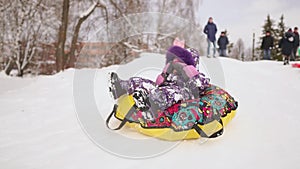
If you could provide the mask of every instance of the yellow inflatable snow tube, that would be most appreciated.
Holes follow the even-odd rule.
[[[126,124],[125,125],[131,128],[136,130],[141,133],[145,135],[157,138],[164,140],[173,141],[192,139],[197,139],[201,137],[201,136],[197,130],[193,128],[189,130],[183,131],[175,131],[171,128],[144,128],[138,123],[130,122],[126,122]],[[197,124],[197,128],[204,132],[205,134],[209,136],[223,129],[223,126],[226,126],[234,117],[236,113],[236,110],[232,110],[232,111],[225,116],[226,117],[221,117],[221,124],[219,121],[215,120],[209,123],[203,125]],[[126,115],[134,105],[135,103],[131,95],[124,95],[119,98],[117,103],[118,107],[116,109],[115,113],[115,117],[121,121],[125,119]]]

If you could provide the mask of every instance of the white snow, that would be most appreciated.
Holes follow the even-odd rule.
[[[223,136],[200,144],[200,140],[184,141],[165,154],[151,158],[137,160],[128,158],[121,158],[101,149],[92,142],[82,129],[77,117],[73,96],[74,78],[78,72],[96,72],[94,84],[94,95],[100,115],[104,118],[109,114],[114,103],[109,97],[107,90],[107,73],[111,71],[117,71],[121,78],[127,78],[133,75],[143,76],[154,79],[164,64],[164,57],[156,54],[143,54],[143,56],[126,65],[114,66],[98,70],[88,69],[77,70],[71,69],[53,76],[44,76],[21,79],[0,75],[0,169],[30,169],[37,168],[50,169],[57,168],[61,169],[104,168],[141,168],[145,169],[162,168],[201,168],[210,169],[214,168],[233,169],[239,169],[244,168],[248,169],[269,168],[275,169],[290,168],[299,168],[300,152],[300,126],[299,119],[300,69],[296,69],[289,66],[284,66],[279,62],[268,61],[250,62],[246,63],[226,58],[214,59],[201,58],[203,70],[207,70],[211,65],[220,65],[219,69],[223,68],[226,83],[222,83],[222,79],[213,81],[223,87],[239,101],[238,114],[226,128]],[[127,129],[123,129],[118,133],[132,137],[146,137]],[[213,79],[214,71],[207,72]],[[109,135],[115,132],[108,132],[107,139],[110,140]],[[120,141],[120,145],[127,146]],[[165,141],[160,141],[162,145]]]

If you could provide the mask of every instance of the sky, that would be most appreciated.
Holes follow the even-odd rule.
[[[262,27],[266,19],[268,14],[270,14],[271,18],[278,22],[281,15],[284,14],[286,26],[293,28],[296,26],[300,27],[300,0],[251,0],[247,1],[241,0],[203,0],[199,10],[199,15],[197,16],[200,24],[204,26],[210,16],[214,18],[214,22],[216,23],[219,30],[217,36],[219,36],[220,32],[226,29],[229,34],[229,40],[234,43],[236,42],[238,38],[242,38],[245,43],[245,47],[252,47],[252,39],[254,31],[256,34],[256,42],[258,41],[258,37],[262,35]]]

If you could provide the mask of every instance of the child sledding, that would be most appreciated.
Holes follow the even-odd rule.
[[[172,140],[193,139],[202,137],[213,138],[223,134],[223,126],[227,124],[233,117],[238,106],[236,101],[227,92],[220,88],[211,84],[209,79],[202,73],[198,71],[196,67],[199,62],[199,55],[197,51],[193,49],[184,49],[183,46],[176,44],[169,48],[166,54],[166,63],[162,73],[158,75],[156,82],[140,77],[133,77],[127,80],[120,79],[116,73],[110,73],[110,85],[109,89],[111,94],[117,103],[107,120],[108,128],[110,119],[113,116],[120,120],[121,124],[115,129],[120,129],[126,124],[131,127],[144,134],[155,137],[167,140]]]

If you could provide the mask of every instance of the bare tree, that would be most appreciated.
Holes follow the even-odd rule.
[[[245,54],[244,61],[251,61],[253,57],[253,52],[252,48],[248,48],[245,50]]]
[[[58,34],[58,39],[56,51],[56,71],[58,72],[62,70],[66,67],[74,67],[75,59],[75,53],[80,30],[82,25],[91,15],[95,10],[97,7],[105,10],[107,15],[107,13],[106,6],[103,4],[99,2],[93,2],[88,9],[79,15],[75,27],[72,37],[71,44],[69,45],[70,47],[68,51],[66,51],[66,42],[68,37],[67,34],[69,24],[69,20],[70,14],[69,16],[70,6],[70,0],[63,0],[63,7],[62,12],[61,23]]]
[[[176,35],[185,39],[189,45],[200,47],[201,37],[201,33],[197,34],[197,26],[196,17],[201,1],[195,0],[182,2],[171,0],[166,0],[162,1],[156,0],[151,1],[133,0],[124,1],[122,0],[103,0],[103,2],[96,0],[62,0],[57,3],[57,1],[39,0],[0,0],[0,16],[5,19],[0,20],[0,38],[1,56],[5,62],[5,69],[8,75],[12,69],[18,69],[19,76],[22,76],[27,67],[42,63],[37,60],[46,55],[38,55],[44,50],[42,46],[50,46],[49,52],[53,47],[56,52],[49,54],[51,59],[56,59],[56,73],[68,67],[73,67],[80,50],[81,44],[78,42],[84,42],[94,32],[99,29],[99,25],[105,26],[109,21],[113,21],[117,19],[123,19],[121,24],[107,31],[107,37],[114,37],[119,36],[120,40],[113,45],[111,50],[99,58],[100,66],[105,66],[131,60],[148,45],[147,47],[153,49],[149,46],[156,44],[158,49],[166,49]],[[152,12],[154,11],[163,13],[158,21],[156,16],[151,18],[134,18],[132,14],[141,14],[148,11]],[[149,25],[158,30],[157,34],[145,33],[142,30]],[[128,37],[128,31],[134,34]],[[159,22],[157,29],[157,24],[152,24]],[[110,40],[106,41],[110,45]],[[95,10],[98,8],[102,10]]]
[[[76,24],[74,32],[72,39],[70,51],[68,54],[67,58],[69,59],[68,62],[68,66],[70,67],[74,67],[75,65],[75,60],[76,62],[75,56],[75,52],[77,45],[77,43],[79,35],[80,29],[84,21],[86,21],[89,17],[94,11],[97,7],[102,8],[106,11],[106,15],[107,15],[106,5],[105,7],[105,5],[98,2],[98,3],[95,2],[94,4],[90,6],[90,8],[85,11],[87,12],[82,13],[79,18]],[[108,22],[108,18],[106,17],[106,25]]]
[[[100,66],[107,66],[111,64],[118,64],[122,61],[127,61],[137,56],[132,55],[133,51],[137,49],[137,51],[142,51],[143,45],[147,45],[148,49],[161,52],[168,48],[175,37],[178,36],[185,39],[188,45],[201,50],[201,43],[204,37],[201,34],[201,30],[197,25],[196,17],[201,1],[195,0],[189,1],[159,0],[146,1],[136,0],[130,0],[126,1],[120,0],[106,0],[110,2],[106,4],[109,10],[109,19],[112,20],[118,19],[118,23],[117,26],[112,26],[108,32],[108,38],[114,38],[119,40],[112,50],[100,59]],[[143,13],[141,12],[154,11],[154,13]],[[146,32],[152,32],[147,34]],[[131,48],[133,45],[135,48]]]
[[[244,60],[245,58],[245,46],[243,40],[240,38],[239,38],[234,46],[230,55],[230,57],[234,58],[238,60]]]
[[[164,48],[164,49],[168,47],[173,40],[176,35],[184,39],[187,43],[189,45],[195,48],[200,49],[201,47],[201,43],[204,38],[201,34],[201,29],[196,19],[196,16],[199,11],[199,7],[203,1],[196,0],[184,1],[165,0],[161,1],[158,1],[154,4],[158,6],[159,11],[162,15],[159,18],[158,23],[156,43],[158,47]],[[164,33],[168,30],[171,30],[171,33],[167,34]],[[166,15],[170,15],[167,18]]]
[[[70,1],[68,0],[63,0],[62,16],[61,20],[61,24],[59,29],[57,46],[56,51],[56,55],[55,53],[56,59],[56,71],[58,72],[62,70],[63,70],[64,66],[65,54],[65,44],[67,36],[67,31],[69,15]]]
[[[15,0],[5,2],[5,7],[1,10],[3,18],[3,25],[5,32],[4,37],[2,37],[3,49],[3,54],[8,57],[8,62],[5,67],[5,73],[9,75],[11,71],[15,66],[18,71],[18,76],[23,76],[24,71],[28,66],[30,64],[38,49],[38,41],[43,38],[43,34],[41,28],[43,24],[43,16],[42,12],[46,10],[41,0],[28,1],[16,0]]]

